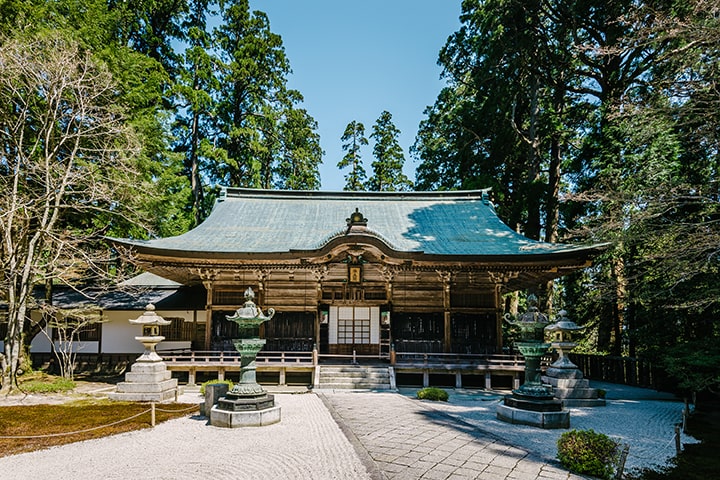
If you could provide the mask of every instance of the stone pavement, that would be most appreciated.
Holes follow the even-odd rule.
[[[562,469],[557,461],[543,459],[521,448],[515,447],[495,436],[482,431],[469,424],[431,407],[428,402],[416,401],[399,394],[374,392],[344,392],[336,390],[318,392],[333,416],[355,447],[373,479],[449,479],[518,480],[581,479],[585,477],[572,474]],[[509,429],[517,427],[508,424]]]

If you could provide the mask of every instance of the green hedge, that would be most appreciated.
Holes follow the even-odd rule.
[[[439,388],[431,387],[427,387],[418,391],[416,395],[418,399],[424,399],[436,401],[448,401],[449,395],[446,391]]]
[[[200,391],[200,395],[204,395],[206,390],[206,386],[212,384],[221,384],[223,383],[228,385],[228,390],[232,390],[234,386],[234,383],[230,380],[223,380],[213,379],[215,380],[210,380],[205,382],[201,384]]]
[[[562,464],[572,472],[592,475],[604,479],[612,479],[620,456],[620,443],[601,433],[597,433],[591,430],[573,430],[562,434],[557,443],[558,449],[558,458]]]

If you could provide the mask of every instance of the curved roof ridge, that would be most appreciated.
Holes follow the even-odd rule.
[[[228,198],[260,197],[265,198],[292,198],[305,197],[318,199],[323,198],[334,198],[339,199],[362,198],[376,200],[384,198],[395,200],[406,198],[415,200],[428,199],[463,199],[474,198],[489,201],[490,188],[471,190],[409,191],[333,191],[311,190],[286,190],[256,189],[241,187],[226,187],[222,186],[217,202],[221,202]]]
[[[374,237],[386,244],[392,250],[398,251],[401,250],[379,232],[368,227],[364,227],[362,233],[352,233],[345,227],[326,237],[310,247],[310,250],[319,250],[334,240],[339,238],[348,237],[352,235],[366,235]]]

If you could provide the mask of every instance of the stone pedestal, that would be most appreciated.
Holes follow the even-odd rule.
[[[132,365],[131,370],[125,374],[125,381],[118,383],[116,392],[108,395],[111,400],[130,401],[160,402],[174,400],[176,396],[177,388],[177,379],[171,378],[171,372],[167,370],[166,364],[161,361],[141,361],[142,357]]]
[[[583,378],[582,372],[569,359],[563,350],[569,351],[575,344],[571,342],[553,342],[552,346],[556,348],[560,353],[560,357],[552,364],[548,368],[542,378],[543,383],[553,386],[554,397],[563,401],[564,405],[568,407],[587,407],[606,406],[605,400],[599,397],[599,389],[591,388],[588,380]]]
[[[497,407],[496,412],[497,419],[513,424],[521,424],[539,427],[547,429],[566,428],[570,426],[569,412],[565,410],[553,411],[538,411],[525,408],[519,408],[511,406],[506,403]]]
[[[553,386],[554,396],[558,399],[562,400],[563,404],[568,407],[585,407],[606,406],[605,400],[598,397],[598,390],[594,388],[589,388],[589,380],[581,378],[563,379],[544,376],[542,380]]]
[[[263,410],[241,411],[230,411],[222,409],[217,405],[212,408],[210,413],[211,425],[221,427],[234,428],[241,427],[266,426],[280,422],[281,418],[281,410],[279,406],[275,406]]]

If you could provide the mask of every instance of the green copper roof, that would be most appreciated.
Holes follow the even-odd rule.
[[[223,192],[205,223],[180,236],[144,241],[114,239],[119,243],[133,245],[145,251],[156,250],[192,253],[196,256],[203,253],[231,254],[236,253],[277,253],[318,250],[334,238],[362,234],[376,237],[393,250],[401,252],[420,252],[433,255],[466,255],[481,256],[542,254],[573,251],[582,247],[532,241],[518,234],[500,221],[485,191],[423,192],[384,193],[376,192],[337,192],[260,190],[229,188]],[[347,220],[357,209],[367,220],[367,227],[349,230]]]

